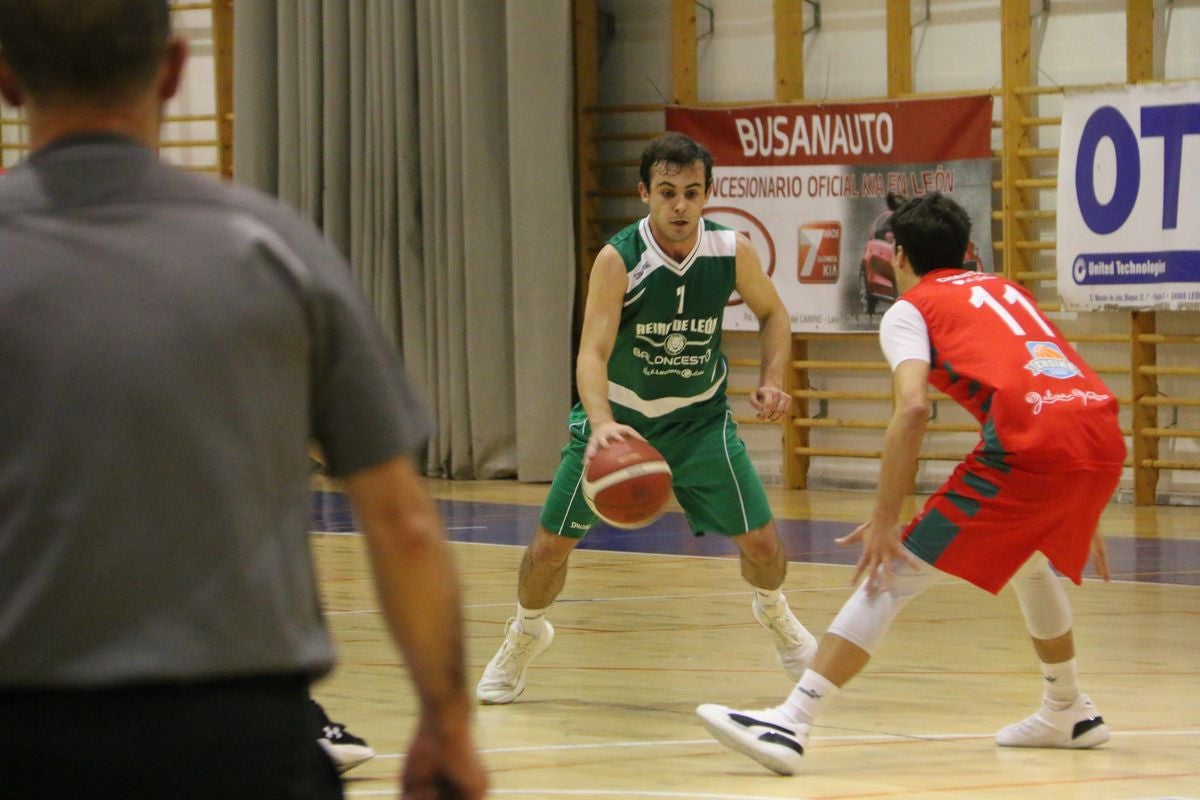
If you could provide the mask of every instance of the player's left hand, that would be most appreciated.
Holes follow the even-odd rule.
[[[751,405],[756,411],[758,420],[775,422],[783,418],[790,408],[792,403],[792,397],[785,391],[773,385],[766,384],[755,390],[749,397]]]
[[[1104,538],[1097,529],[1093,536],[1091,544],[1092,558],[1092,562],[1098,576],[1106,582],[1110,581],[1110,569],[1106,545]]]

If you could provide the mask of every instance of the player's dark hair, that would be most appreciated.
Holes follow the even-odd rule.
[[[970,237],[971,221],[965,210],[951,198],[937,192],[909,200],[899,207],[889,220],[896,243],[903,248],[916,274],[921,275],[938,268],[961,268]]]
[[[149,85],[164,59],[171,30],[168,0],[0,0],[0,51],[18,81],[29,94],[40,99],[68,99],[111,100]]]
[[[649,189],[652,181],[651,171],[657,164],[663,164],[668,172],[676,171],[681,168],[688,167],[698,160],[703,162],[705,170],[705,186],[706,192],[712,185],[713,156],[706,148],[687,136],[672,132],[668,132],[654,139],[643,151],[639,173],[641,182]]]

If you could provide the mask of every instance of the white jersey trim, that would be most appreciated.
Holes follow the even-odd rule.
[[[727,372],[727,368],[722,360],[721,364],[722,372],[707,389],[699,394],[687,397],[672,396],[647,400],[642,398],[630,389],[610,380],[608,386],[608,398],[611,402],[636,411],[649,418],[658,418],[677,410],[687,407],[711,398],[719,391]]]
[[[931,348],[927,325],[922,315],[915,305],[903,299],[898,299],[885,313],[880,324],[880,342],[884,355],[893,371],[905,360],[918,360],[931,363]]]
[[[736,232],[731,230],[710,230],[702,217],[698,224],[698,232],[696,244],[682,262],[676,262],[663,251],[653,236],[649,216],[641,220],[639,224],[639,235],[647,246],[636,266],[629,272],[627,294],[631,293],[639,285],[655,270],[661,267],[665,267],[680,275],[684,275],[700,256],[736,257],[737,247]]]

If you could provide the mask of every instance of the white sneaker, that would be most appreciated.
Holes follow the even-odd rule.
[[[798,620],[785,602],[781,602],[770,608],[765,609],[761,607],[756,599],[752,606],[753,615],[757,622],[770,631],[777,651],[780,662],[788,676],[794,681],[799,680],[816,655],[818,648],[818,641]]]
[[[483,704],[507,704],[515,700],[525,689],[527,667],[534,658],[549,647],[554,637],[554,630],[549,621],[544,621],[540,635],[536,636],[519,632],[515,626],[516,618],[510,618],[507,623],[504,642],[488,664],[476,688],[476,699]]]
[[[1088,696],[1082,693],[1073,704],[1062,710],[1055,710],[1044,705],[1034,714],[1022,721],[1006,727],[997,733],[995,741],[1000,746],[1080,749],[1093,747],[1107,742],[1110,737],[1109,729]]]
[[[716,704],[707,704],[697,707],[696,712],[705,727],[722,745],[748,756],[769,769],[781,775],[791,775],[800,769],[808,730],[783,722],[775,710],[740,711]]]

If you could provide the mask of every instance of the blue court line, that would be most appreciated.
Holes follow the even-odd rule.
[[[1153,583],[1200,586],[1200,540],[1110,537],[1106,540],[1114,579]],[[645,529],[624,531],[599,523],[579,545],[580,549],[674,555],[734,556],[737,548],[721,535],[694,536],[681,513],[670,512]],[[540,507],[526,505],[440,500],[436,501],[451,541],[525,546],[538,522]],[[852,531],[856,524],[821,520],[776,519],[777,526],[787,547],[790,562],[854,565],[860,550],[836,546],[834,539]],[[345,497],[341,492],[315,491],[311,495],[310,531],[351,532],[358,530]]]

